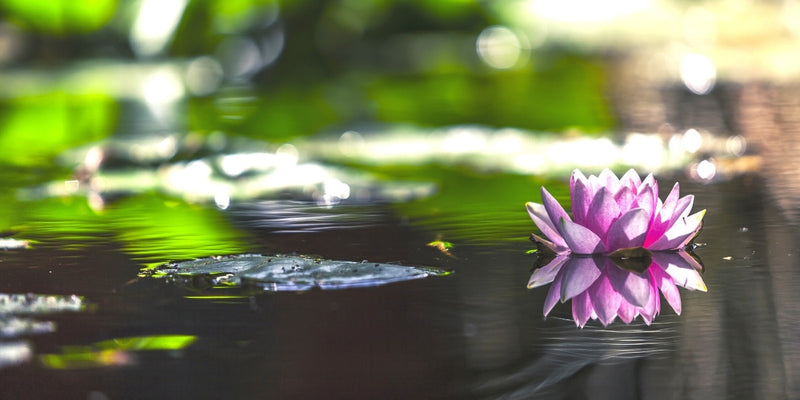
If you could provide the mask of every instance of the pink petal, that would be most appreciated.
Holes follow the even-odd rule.
[[[680,258],[680,261],[676,262],[680,265],[687,266],[687,265],[692,268],[701,273],[704,271],[703,265],[698,262],[698,260],[693,257],[685,251],[678,251],[672,252],[666,254],[672,254]],[[662,252],[657,253],[661,254]],[[669,259],[672,260],[672,258]]]
[[[587,180],[585,176],[579,169],[575,169],[574,171],[573,169],[570,179],[570,191],[572,194],[574,187],[575,183],[581,182],[585,187],[587,183]]]
[[[551,312],[555,305],[559,302],[560,298],[561,288],[561,283],[563,275],[563,269],[561,269],[557,275],[549,289],[544,302],[543,309],[543,314],[545,317]]]
[[[535,242],[537,245],[541,244],[554,253],[559,254],[569,253],[569,248],[565,246],[560,246],[553,243],[531,232],[531,240]]]
[[[535,270],[531,276],[526,288],[530,289],[548,284],[552,282],[569,257],[565,255],[557,255],[551,262],[544,266]]]
[[[639,186],[637,193],[637,194],[642,192],[643,190],[644,192],[645,187],[650,186],[650,187],[657,186],[657,182],[654,177],[652,173],[649,173]],[[657,191],[656,189],[656,193],[658,193]]]
[[[707,288],[698,270],[696,261],[683,251],[678,252],[653,252],[653,262],[665,271],[672,279],[675,284],[690,290],[699,290],[705,292]],[[692,260],[692,262],[688,262],[687,258]]]
[[[620,213],[619,207],[616,202],[612,193],[607,188],[601,188],[594,197],[588,211],[585,226],[602,238],[605,237],[607,232],[613,221],[619,217]]]
[[[633,208],[635,208],[636,196],[633,191],[633,190],[627,187],[622,187],[614,196],[615,200],[619,207],[621,213],[627,212]]]
[[[605,247],[601,239],[595,233],[583,226],[577,224],[573,222],[562,219],[559,227],[559,231],[564,241],[573,253],[578,254],[593,254],[605,252]]]
[[[592,198],[594,198],[596,194],[600,189],[604,187],[602,182],[598,177],[594,175],[590,175],[587,180],[587,186],[589,190],[590,196]]]
[[[694,195],[687,195],[678,200],[678,201],[672,215],[669,220],[671,225],[680,218],[684,218],[688,216],[691,211],[693,205],[694,199]]]
[[[702,219],[705,213],[705,209],[690,216],[680,219],[661,236],[646,248],[653,250],[670,250],[679,249],[694,237],[701,227]]]
[[[641,208],[645,210],[649,216],[653,216],[656,210],[657,200],[658,200],[657,193],[653,190],[653,186],[643,183],[643,186],[641,186],[637,195],[635,207]]]
[[[606,247],[608,251],[612,251],[624,248],[641,247],[644,243],[650,223],[649,215],[642,209],[638,208],[629,211],[621,216],[615,221],[612,224],[608,231],[606,242]]]
[[[617,311],[618,315],[623,322],[627,324],[630,324],[638,314],[637,308],[629,303],[623,299],[620,304],[620,306]]]
[[[571,219],[563,208],[555,198],[543,187],[541,187],[541,195],[543,204],[550,219],[554,227],[558,225],[560,219],[571,220]]]
[[[564,274],[561,285],[561,301],[564,302],[584,292],[601,276],[601,272],[593,259],[589,257],[571,257],[564,268]]]
[[[662,222],[670,219],[674,213],[679,197],[679,184],[680,183],[676,182],[673,187],[663,204],[660,211],[660,219]]]
[[[545,236],[557,246],[568,247],[564,239],[556,228],[552,223],[548,215],[545,207],[541,204],[530,202],[526,203],[526,209],[529,215],[535,224]]]
[[[688,235],[687,235],[678,247],[680,249],[681,249],[685,248],[688,244],[699,232],[702,228],[703,224],[701,220],[695,229]],[[706,210],[701,211],[704,213],[705,211]]]
[[[586,178],[581,179],[582,175],[575,179],[575,172],[573,175],[574,181],[571,181],[570,188],[573,219],[576,223],[583,224],[592,198],[590,191],[587,185]],[[580,174],[579,170],[577,173]]]
[[[613,195],[618,192],[620,188],[620,182],[617,176],[609,169],[605,168],[599,175],[599,179],[602,184],[604,188],[608,189]]]
[[[594,312],[590,299],[587,293],[583,292],[572,300],[573,317],[575,321],[577,326],[583,328],[590,318]]]
[[[681,298],[678,290],[672,278],[661,268],[657,268],[649,268],[648,271],[668,303],[677,314],[680,315],[682,310]]]
[[[655,218],[646,238],[644,246],[649,248],[652,244],[652,243],[658,239],[680,219],[686,217],[690,211],[694,200],[694,195],[689,195],[677,200],[673,209],[669,210],[666,204],[663,207],[659,218]],[[665,215],[665,213],[672,213],[669,215]]]
[[[640,314],[647,325],[650,325],[654,319],[656,315],[658,315],[660,311],[660,297],[658,296],[657,289],[654,282],[648,279],[650,286],[650,290],[655,294],[650,297],[647,303],[639,310]]]
[[[589,292],[590,299],[598,318],[604,326],[609,325],[616,318],[619,307],[622,301],[622,297],[618,292],[614,290],[607,276],[604,275],[600,278],[590,287]],[[611,267],[615,268],[617,267],[611,264]]]
[[[626,187],[634,193],[638,187],[641,183],[641,180],[637,172],[633,169],[629,169],[620,179],[620,183],[622,187]]]
[[[649,301],[652,296],[652,292],[650,284],[649,276],[625,270],[615,266],[615,268],[607,268],[608,277],[614,289],[629,303],[638,307],[644,307]]]

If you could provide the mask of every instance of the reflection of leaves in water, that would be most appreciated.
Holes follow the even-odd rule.
[[[386,173],[402,176],[408,174],[419,174],[440,184],[436,195],[410,202],[395,205],[401,214],[410,218],[411,222],[440,233],[453,241],[468,241],[479,244],[495,244],[499,241],[526,241],[527,233],[533,229],[533,224],[524,218],[524,205],[526,200],[544,181],[527,176],[492,174],[471,174],[455,169],[427,166],[416,168],[399,168],[387,169]],[[561,191],[555,191],[554,195],[563,197],[568,194],[564,185]]]
[[[142,276],[166,276],[177,284],[200,290],[216,287],[245,286],[270,291],[300,291],[314,288],[329,289],[338,289],[376,286],[394,282],[425,278],[432,275],[436,276],[449,275],[446,271],[430,268],[412,267],[381,263],[338,261],[298,256],[276,255],[272,256],[254,255],[239,255],[224,257],[215,257],[161,265],[152,269],[142,270]]]
[[[0,315],[15,314],[41,314],[68,311],[80,311],[84,306],[84,302],[82,298],[78,296],[41,295],[29,294],[0,294]]]
[[[142,260],[151,261],[166,258],[181,259],[206,256],[212,254],[227,254],[241,251],[243,247],[239,233],[232,228],[217,210],[206,208],[156,196],[138,196],[121,200],[108,210],[108,222],[119,240],[124,243],[125,251],[135,255]]]
[[[60,354],[44,354],[38,357],[45,367],[53,369],[73,369],[118,366],[134,364],[136,361],[134,356],[137,352],[148,351],[175,351],[184,349],[196,341],[197,337],[188,335],[156,335],[150,336],[117,338],[95,343],[85,346],[64,346]]]
[[[122,243],[125,251],[144,261],[161,260],[165,258],[182,259],[240,252],[243,248],[240,235],[217,210],[190,204],[156,195],[144,194],[112,202],[104,211],[91,210],[85,199],[73,197],[67,198],[49,198],[21,203],[27,211],[22,215],[15,216],[20,220],[13,225],[20,225],[26,236],[43,241],[61,240],[67,243],[62,247],[85,246],[87,242],[100,239],[106,240],[110,237]]]
[[[109,228],[103,217],[89,207],[85,199],[81,198],[50,198],[27,202],[19,202],[17,210],[22,209],[26,211],[22,214],[17,213],[10,222],[10,226],[19,226],[26,235],[42,240],[56,238],[67,243],[66,247],[85,245],[89,241],[98,240],[102,235],[107,233]]]
[[[349,204],[340,204],[333,207],[320,207],[317,203],[294,201],[271,200],[254,203],[247,203],[232,208],[226,212],[234,217],[238,225],[269,230],[273,233],[284,233],[317,232],[329,230],[352,229],[363,229],[386,221],[388,210],[369,205]]]
[[[0,368],[20,364],[29,360],[33,353],[32,346],[26,340],[9,340],[31,335],[50,333],[56,331],[56,324],[50,321],[42,321],[29,317],[33,315],[41,315],[69,311],[82,311],[85,306],[84,300],[78,296],[43,295],[29,294],[0,294]]]

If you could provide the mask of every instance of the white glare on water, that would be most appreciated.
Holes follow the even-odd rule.
[[[726,148],[729,153],[734,156],[742,156],[745,152],[747,148],[747,143],[745,138],[739,134],[735,136],[729,137],[726,141]]]
[[[182,98],[185,92],[182,80],[177,71],[170,68],[163,68],[153,72],[146,77],[142,89],[145,102],[152,108],[158,109],[161,106],[169,104]]]
[[[219,209],[223,210],[227,209],[230,205],[230,195],[229,191],[225,190],[218,190],[214,195],[214,201],[216,205]]]
[[[488,65],[497,69],[506,69],[515,66],[521,58],[523,47],[523,43],[519,36],[509,29],[502,26],[492,26],[483,30],[478,37],[476,43],[476,50],[481,59]]]
[[[715,85],[716,79],[716,68],[709,58],[700,54],[687,54],[682,59],[680,65],[680,72],[681,78],[686,87],[692,92],[699,95],[703,95],[709,93]]]
[[[662,166],[666,155],[662,139],[658,136],[635,133],[631,133],[627,138],[625,143],[622,148],[622,159],[631,164],[642,166],[649,170],[656,170]]]
[[[293,166],[297,164],[299,157],[299,153],[296,147],[291,144],[287,143],[278,147],[275,153],[276,157],[276,165],[280,167],[283,166]]]
[[[695,153],[701,148],[702,144],[702,137],[700,133],[695,129],[688,129],[683,135],[681,142],[683,149],[689,153]]]
[[[135,52],[141,56],[151,56],[160,53],[167,45],[179,23],[187,2],[186,0],[143,0],[130,35],[131,44]]]
[[[214,58],[207,56],[202,56],[191,61],[188,66],[186,72],[186,83],[187,87],[192,94],[199,96],[204,96],[212,93],[218,89],[222,81],[223,75],[223,69],[219,62]]]
[[[716,173],[716,165],[712,162],[708,160],[703,160],[697,164],[695,169],[697,176],[700,180],[709,181],[715,177]]]

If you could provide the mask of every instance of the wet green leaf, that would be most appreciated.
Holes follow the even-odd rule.
[[[207,258],[161,265],[153,269],[143,270],[143,276],[166,276],[175,283],[194,289],[204,290],[214,287],[245,286],[270,291],[302,291],[314,288],[329,289],[338,289],[376,286],[390,283],[436,276],[449,275],[447,271],[432,268],[414,267],[380,263],[327,260],[302,256],[275,255],[269,256],[247,254],[232,256]]]

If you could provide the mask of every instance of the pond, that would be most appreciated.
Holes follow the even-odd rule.
[[[43,332],[4,334],[1,398],[285,398],[374,398],[389,395],[399,398],[653,398],[776,398],[797,396],[798,336],[798,234],[795,210],[799,192],[793,188],[791,175],[770,171],[794,161],[783,146],[763,148],[771,157],[760,170],[710,182],[687,178],[682,171],[659,173],[662,200],[673,179],[680,182],[682,193],[695,195],[694,210],[708,209],[695,253],[702,261],[707,292],[681,290],[681,316],[665,305],[650,326],[638,318],[630,324],[589,322],[583,329],[575,327],[569,303],[557,305],[545,319],[542,314],[547,288],[525,288],[538,259],[528,233],[537,231],[524,210],[524,201],[539,201],[539,188],[543,183],[566,205],[566,173],[556,173],[547,178],[509,172],[481,171],[461,164],[438,163],[400,168],[395,177],[410,176],[436,183],[436,189],[402,201],[342,199],[331,205],[284,193],[283,199],[193,203],[154,192],[110,196],[100,209],[92,209],[91,194],[10,201],[9,213],[23,215],[16,237],[32,240],[26,249],[7,249],[2,255],[3,293],[79,296],[80,306],[6,313],[2,318],[52,324]],[[377,286],[332,290],[275,291],[156,278],[141,272],[162,263],[205,256],[245,253],[311,255],[327,259],[399,264],[439,269],[450,274]],[[42,189],[30,172],[12,170],[3,175],[8,187],[27,194]],[[22,300],[58,304],[71,298]],[[394,188],[395,180],[377,184]]]
[[[320,398],[500,399],[759,399],[800,399],[800,131],[798,9],[794,3],[692,2],[606,2],[515,0],[441,2],[434,0],[344,1],[273,0],[138,1],[32,0],[0,2],[0,239],[0,399]],[[559,204],[572,214],[570,175],[576,168],[587,174],[636,170],[638,181],[653,173],[663,200],[677,181],[682,195],[693,194],[692,212],[705,210],[702,229],[685,250],[676,244],[658,254],[620,245],[613,254],[561,254],[549,254],[539,238],[581,230],[555,217],[549,234],[536,227],[526,203]],[[621,230],[641,225],[644,210],[633,210]],[[543,186],[554,200],[542,200]]]

